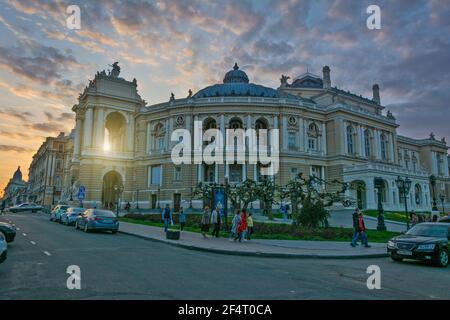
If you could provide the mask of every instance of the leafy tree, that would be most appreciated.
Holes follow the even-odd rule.
[[[269,220],[273,220],[272,205],[275,201],[275,197],[277,189],[275,182],[271,178],[266,177],[256,184],[256,194],[259,199],[264,203],[264,214],[268,216]]]
[[[257,189],[255,181],[254,181],[250,179],[246,179],[243,183],[237,185],[236,188],[236,192],[238,197],[242,203],[243,209],[247,209],[248,205],[252,202],[258,199]]]
[[[211,184],[199,182],[195,187],[192,193],[192,198],[195,199],[199,199],[203,200],[203,204],[205,205],[209,205],[210,206],[212,202],[212,191],[213,185]]]
[[[308,228],[317,228],[322,224],[326,224],[326,222],[329,217],[329,212],[324,208],[324,203],[321,198],[316,198],[313,193],[309,193],[305,198],[303,202],[303,205],[297,218],[299,224]]]

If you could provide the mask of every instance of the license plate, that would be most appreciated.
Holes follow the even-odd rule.
[[[406,250],[399,250],[398,249],[397,254],[402,255],[410,256],[412,255],[412,251]]]

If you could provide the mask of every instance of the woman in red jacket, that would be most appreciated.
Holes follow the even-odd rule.
[[[245,209],[243,209],[241,213],[241,217],[239,225],[237,230],[238,232],[239,238],[239,242],[241,242],[244,237],[245,239],[245,233],[247,229],[247,218]]]

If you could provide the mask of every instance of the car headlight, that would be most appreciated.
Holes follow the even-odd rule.
[[[435,244],[422,244],[424,245],[419,245],[417,248],[417,250],[433,250],[435,248]]]
[[[396,246],[394,241],[389,240],[387,246],[390,248],[395,248]]]

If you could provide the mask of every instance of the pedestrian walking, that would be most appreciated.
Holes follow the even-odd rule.
[[[415,226],[418,222],[419,224],[419,221],[417,215],[414,211],[412,211],[411,216],[411,221],[410,219],[411,225],[411,226]]]
[[[206,206],[203,211],[203,213],[201,221],[201,228],[202,234],[204,238],[207,238],[207,232],[209,232],[209,227],[210,219],[209,208],[210,207]]]
[[[183,207],[180,207],[179,220],[180,226],[180,230],[183,231],[185,225],[186,219],[186,215],[184,211]]]
[[[283,221],[285,221],[286,223],[287,219],[287,209],[286,205],[282,205],[281,208],[281,210]]]
[[[129,214],[131,207],[131,206],[130,202],[127,202],[124,208]]]
[[[366,248],[369,248],[370,246],[367,239],[366,230],[362,214],[359,208],[358,207],[353,215],[353,221],[354,233],[353,238],[351,244],[352,247],[355,247],[359,237],[361,237],[362,241],[362,245],[363,243]]]
[[[252,213],[249,213],[249,214],[247,218],[247,231],[248,229],[247,236],[247,240],[251,240],[251,236],[253,233],[254,223],[253,225]]]
[[[235,214],[232,220],[232,227],[231,227],[229,240],[231,241],[233,238],[235,242],[237,239],[238,231],[238,227],[241,219],[239,215],[239,211],[237,210],[236,209]]]
[[[245,235],[247,230],[247,218],[245,209],[244,208],[241,212],[241,214],[239,224],[237,230],[237,236],[235,239],[235,240],[239,239],[239,242],[242,242],[243,239],[245,239]]]
[[[166,204],[166,205],[163,211],[164,230],[164,232],[167,232],[168,227],[171,222],[171,212],[169,204]]]
[[[217,207],[212,211],[211,216],[211,223],[213,226],[212,236],[219,238],[220,234],[220,226],[221,222],[220,211],[218,207]]]

